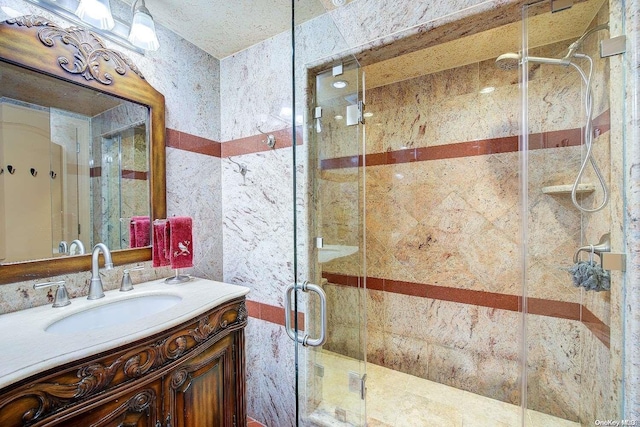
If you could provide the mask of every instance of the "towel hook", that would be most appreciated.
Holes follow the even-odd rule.
[[[7,171],[11,174],[13,175],[16,171],[16,169],[11,165],[7,165]]]
[[[49,174],[52,179],[55,179],[57,177],[57,173],[52,170],[51,172],[50,170],[50,174]]]
[[[33,177],[36,177],[38,172],[37,171],[35,168],[30,168],[30,172]]]
[[[246,174],[248,171],[247,165],[243,163],[239,163],[235,161],[229,156],[228,159],[233,163],[238,166],[238,171],[244,178],[246,175]]]
[[[267,135],[267,139],[261,141],[264,143],[270,148],[274,148],[276,143],[276,139],[274,135],[270,133],[266,133],[260,129],[260,126],[256,126],[257,130],[263,135]]]
[[[610,233],[605,233],[607,234],[602,235],[597,245],[587,245],[580,248],[575,252],[573,260],[575,265],[579,260],[579,256],[580,252],[590,252],[590,259],[592,262],[593,254],[597,255],[601,258],[602,253],[611,251],[610,237]]]

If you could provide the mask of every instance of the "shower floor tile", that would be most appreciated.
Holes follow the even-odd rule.
[[[366,384],[367,390],[366,407],[368,427],[425,427],[429,426],[482,427],[496,426],[513,427],[521,425],[520,407],[379,366],[368,362],[366,367],[367,379]],[[359,372],[362,366],[359,361],[326,351],[315,352],[315,363],[324,367],[322,382],[322,400],[318,407],[309,417],[309,421],[313,426],[333,427],[360,426],[364,424],[361,418],[364,411],[364,405],[357,392],[349,391],[349,372]],[[566,420],[528,409],[526,427],[580,427],[579,423]]]

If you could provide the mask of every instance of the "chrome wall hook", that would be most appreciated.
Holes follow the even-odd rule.
[[[239,163],[235,161],[230,157],[228,157],[228,160],[238,166],[238,172],[244,177],[245,177],[247,172],[249,171],[247,165],[243,163]]]
[[[52,171],[50,171],[50,174],[49,174],[52,179],[55,179],[57,176],[56,172]]]
[[[16,169],[11,165],[7,165],[7,171],[11,174],[13,175],[16,171]]]
[[[35,168],[31,168],[30,171],[31,175],[34,177],[36,177],[38,172],[37,171]]]
[[[607,234],[602,235],[597,245],[587,245],[580,248],[575,252],[574,257],[574,263],[577,263],[579,260],[579,256],[580,252],[590,252],[590,261],[594,260],[593,259],[593,254],[598,255],[602,260],[602,254],[611,251],[610,233],[605,233]]]
[[[276,139],[274,134],[268,133],[265,132],[260,129],[260,126],[257,126],[257,130],[262,134],[267,136],[267,139],[261,141],[264,143],[270,148],[274,148],[276,144]]]

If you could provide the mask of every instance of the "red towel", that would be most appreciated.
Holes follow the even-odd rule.
[[[129,230],[130,234],[130,248],[136,248],[149,246],[151,237],[150,232],[150,218],[147,216],[135,216],[131,218]]]
[[[170,262],[167,250],[170,237],[169,236],[169,224],[167,220],[155,220],[153,224],[154,235],[154,241],[152,249],[153,259],[153,267],[158,267],[170,265]]]
[[[173,217],[168,219],[169,225],[169,257],[172,270],[173,269],[193,267],[193,250],[192,227],[192,219],[189,217]]]

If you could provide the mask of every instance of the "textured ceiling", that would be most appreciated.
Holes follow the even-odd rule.
[[[224,58],[262,41],[288,30],[291,26],[291,0],[146,0],[145,4],[156,21],[218,59]],[[332,7],[331,0],[296,0],[296,23],[300,24],[325,12],[325,7]],[[134,0],[123,0],[130,5]]]

